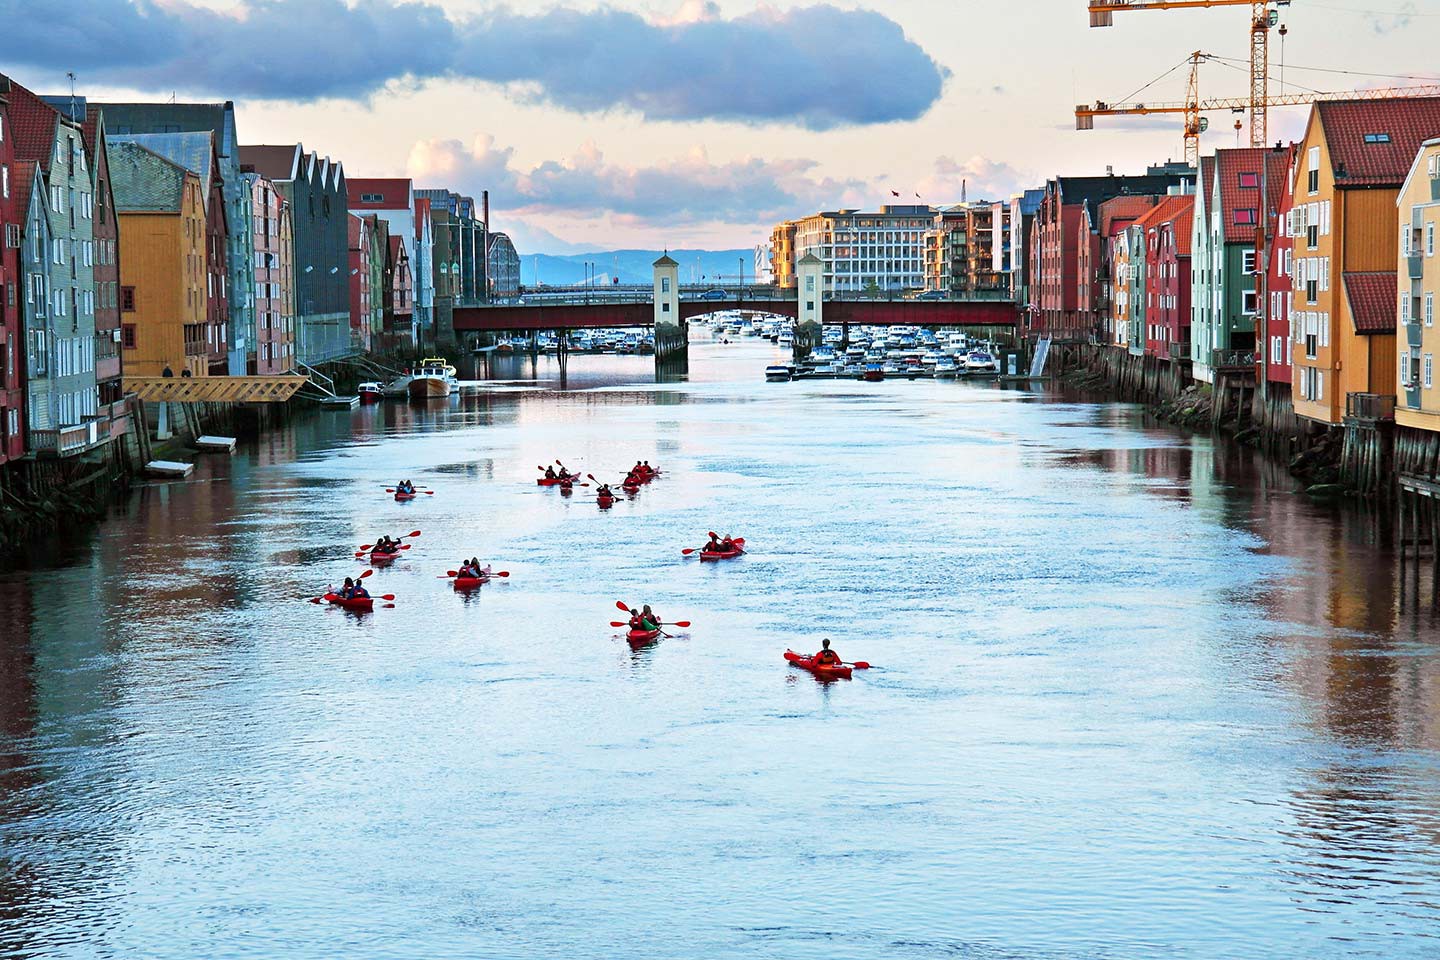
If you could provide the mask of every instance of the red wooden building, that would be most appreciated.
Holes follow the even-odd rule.
[[[18,305],[25,297],[20,265],[20,248],[25,211],[19,208],[20,178],[15,156],[13,131],[10,125],[8,107],[10,82],[0,76],[0,464],[24,455],[24,399],[23,386],[24,334]],[[28,183],[24,192],[28,198]]]

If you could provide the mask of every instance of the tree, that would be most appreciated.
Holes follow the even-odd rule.
[[[864,296],[870,299],[875,299],[879,297],[882,291],[878,284],[874,280],[870,280],[866,284],[862,291]]]

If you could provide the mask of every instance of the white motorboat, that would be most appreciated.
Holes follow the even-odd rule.
[[[968,373],[998,373],[998,365],[993,357],[988,353],[981,351],[973,351],[968,355],[965,366]]]
[[[405,389],[412,399],[427,399],[448,397],[457,383],[455,367],[442,358],[426,358],[412,371]]]
[[[951,378],[960,376],[963,371],[954,357],[944,356],[941,359],[937,360],[933,367],[933,373],[936,378]]]

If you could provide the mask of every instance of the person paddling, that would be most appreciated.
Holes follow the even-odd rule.
[[[547,466],[545,473],[545,478],[548,480],[553,480],[558,479],[555,470],[553,466]]]
[[[660,618],[652,610],[649,604],[645,604],[640,614],[641,629],[648,631],[658,630],[660,625]]]
[[[352,585],[350,599],[368,599],[370,596],[367,590],[361,582],[357,581]]]
[[[351,578],[347,576],[339,592],[339,596],[344,599],[350,599],[353,594],[355,581]]]
[[[830,666],[837,665],[842,662],[838,654],[830,648],[831,641],[827,638],[822,640],[822,649],[813,656],[813,662],[819,665]]]
[[[602,499],[613,499],[614,497],[610,487],[606,484],[601,483],[597,489],[597,498]]]
[[[713,553],[722,552],[722,548],[716,536],[712,533],[708,542],[704,548],[704,552]]]

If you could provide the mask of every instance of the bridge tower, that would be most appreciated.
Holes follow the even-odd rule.
[[[679,263],[668,256],[668,251],[653,263],[654,288],[653,293],[653,314],[657,371],[684,372],[688,369],[688,329],[680,314]]]
[[[822,343],[823,325],[823,278],[824,262],[812,253],[808,253],[796,263],[797,293],[798,300],[795,329],[793,335],[793,351],[796,359],[802,359]]]

